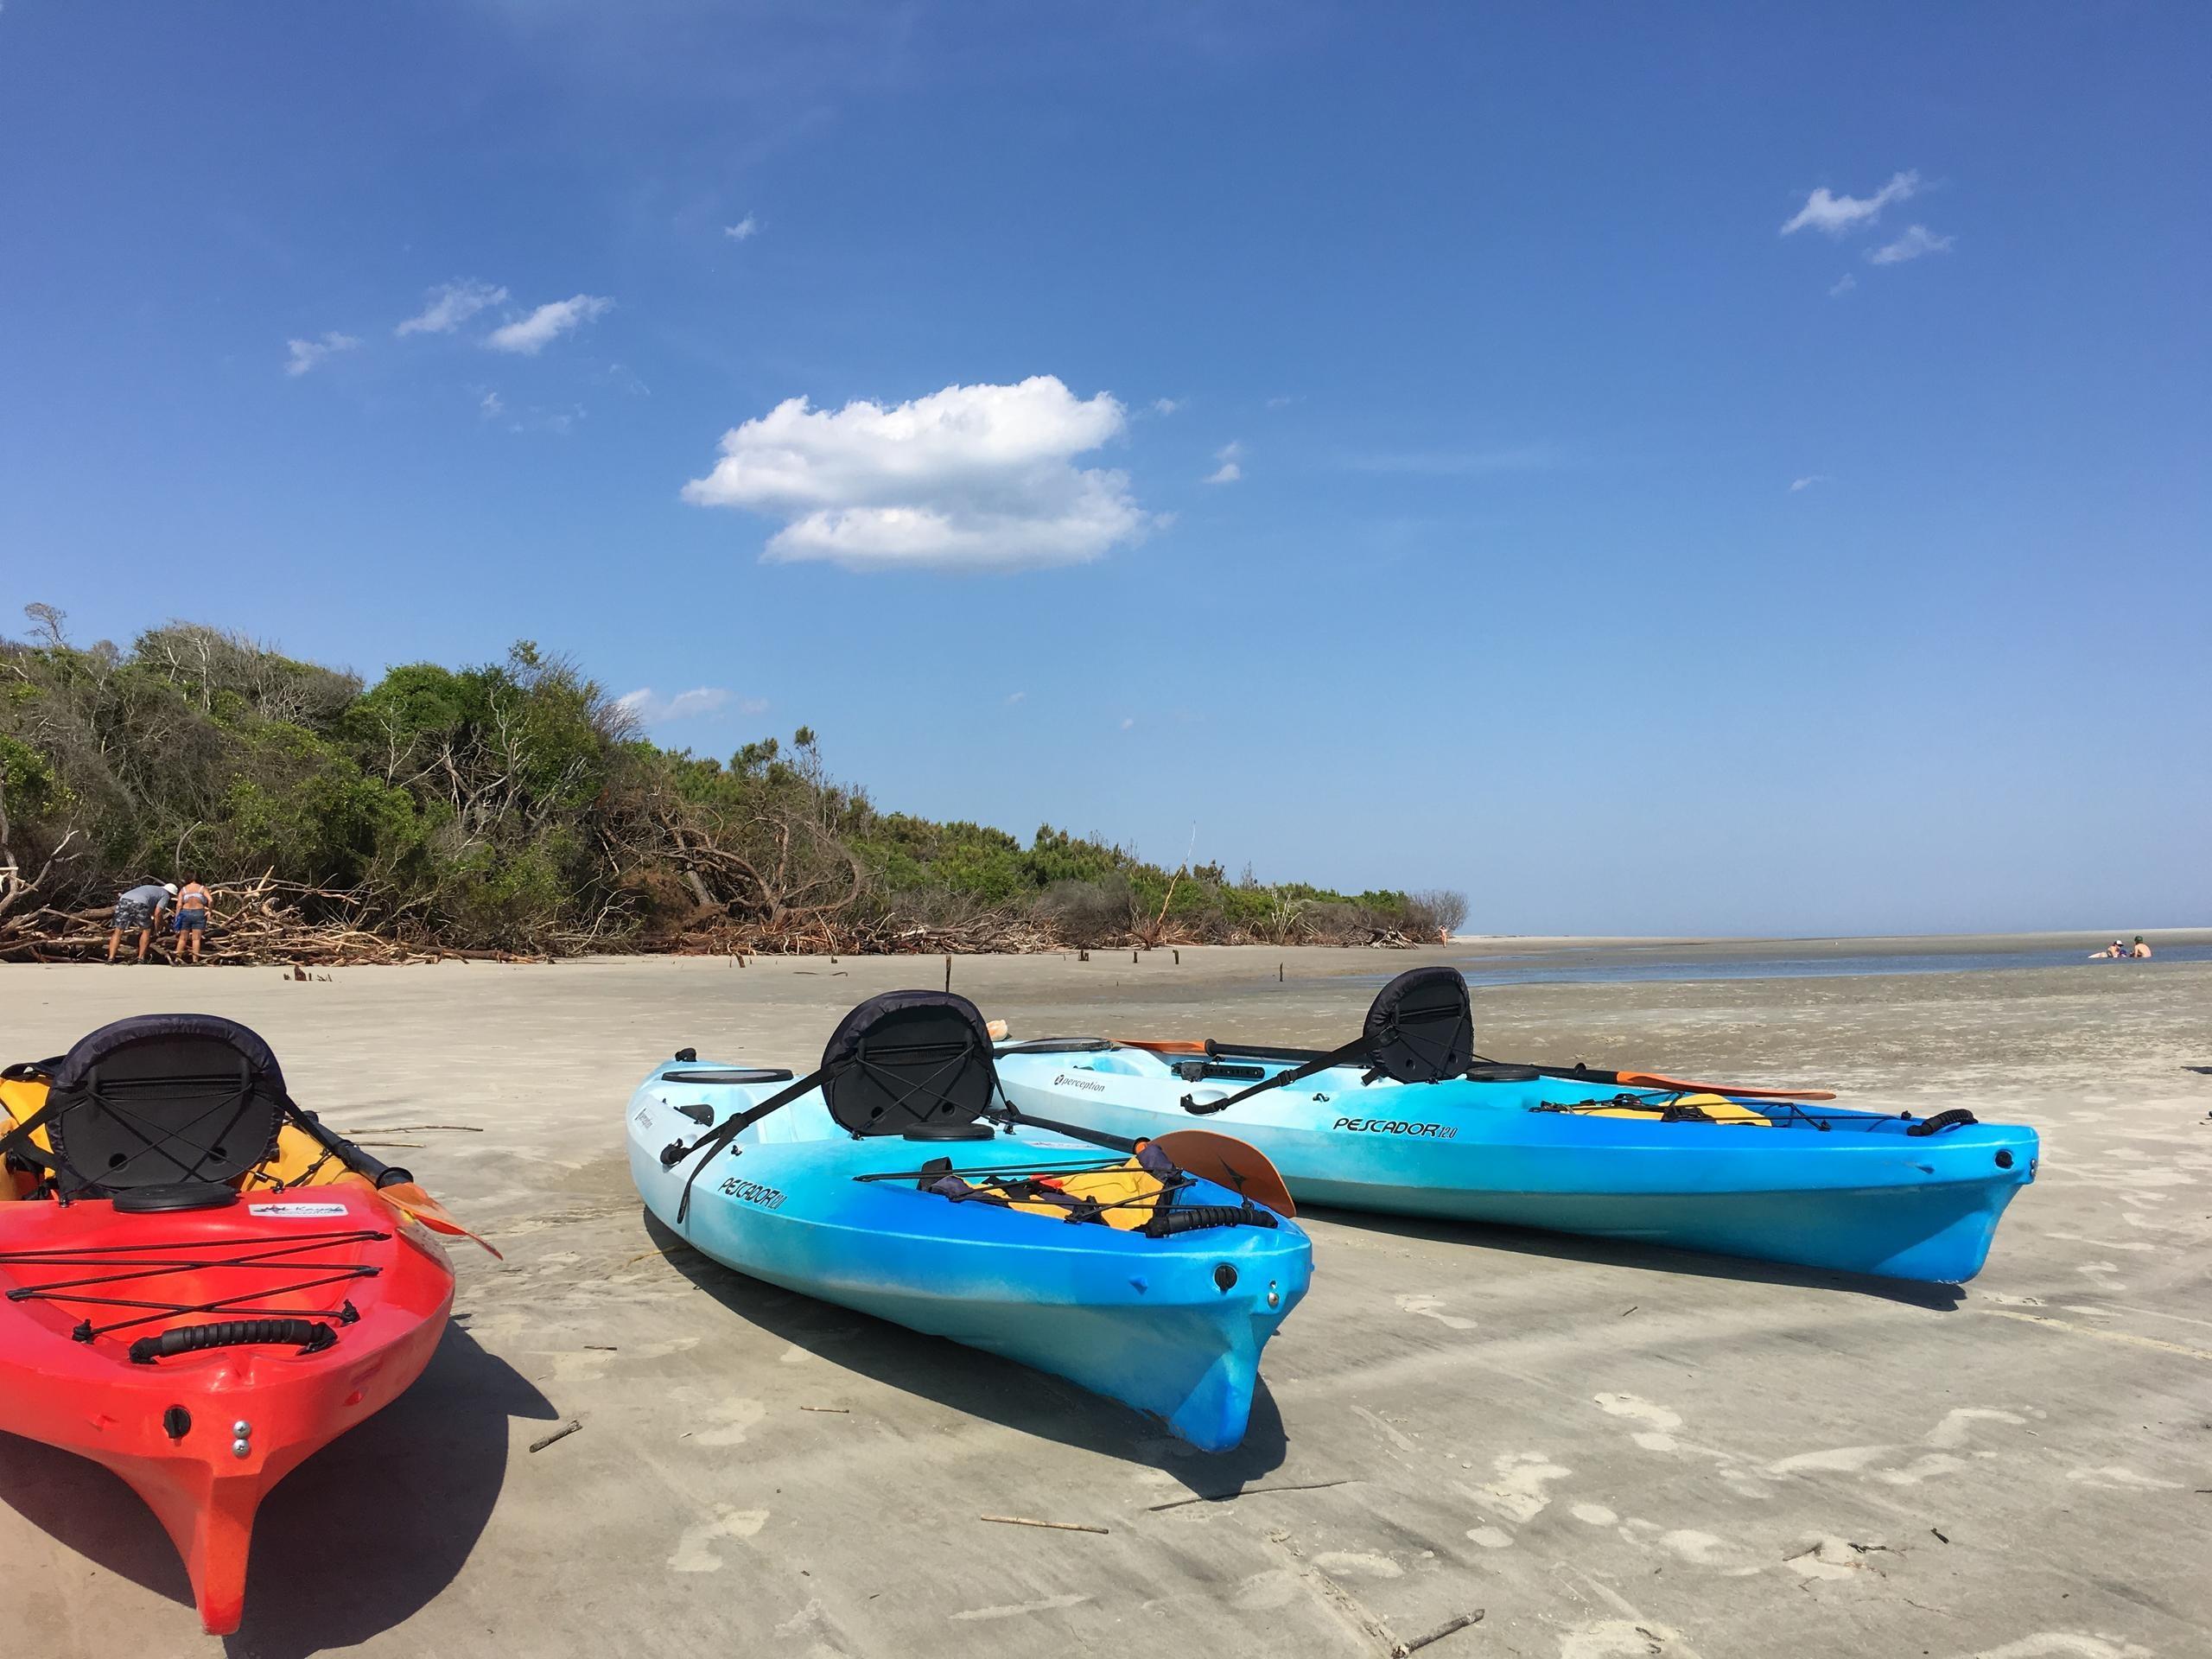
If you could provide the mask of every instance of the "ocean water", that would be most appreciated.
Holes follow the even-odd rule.
[[[1461,957],[1455,962],[1473,987],[1541,983],[1761,980],[2088,968],[2115,973],[2153,973],[2171,962],[2212,962],[2212,944],[2191,944],[2159,946],[2152,960],[2088,960],[2093,940],[2085,940],[2079,949],[1887,952],[1877,950],[1793,954],[1786,943],[1777,943],[1770,954],[1732,945],[1709,952],[1675,946],[1572,949],[1538,954]],[[1361,976],[1380,986],[1392,976],[1380,973]]]

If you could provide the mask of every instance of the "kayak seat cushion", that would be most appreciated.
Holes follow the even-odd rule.
[[[967,999],[950,993],[906,989],[883,994],[861,1003],[841,1020],[825,1049],[822,1069],[823,1101],[834,1120],[849,1133],[861,1136],[903,1135],[915,1128],[970,1124],[1000,1099],[991,1038],[980,1014]]]
[[[1376,996],[1364,1021],[1365,1052],[1360,1058],[1365,1065],[1400,1083],[1431,1083],[1463,1073],[1474,1060],[1471,1008],[1465,979],[1459,970],[1438,964],[1408,970],[1394,977]]]
[[[136,1016],[99,1028],[78,1042],[54,1069],[44,1113],[58,1178],[64,1190],[111,1196],[135,1189],[228,1184],[274,1155],[287,1097],[276,1059],[257,1033],[228,1020],[202,1014]]]

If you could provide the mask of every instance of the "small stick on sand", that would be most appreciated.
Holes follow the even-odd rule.
[[[1485,1610],[1478,1610],[1455,1618],[1433,1631],[1412,1640],[1394,1644],[1390,1650],[1393,1659],[1406,1659],[1408,1656],[1461,1630],[1467,1628],[1481,1621],[1485,1617]]]
[[[983,1515],[978,1517],[983,1522],[1041,1529],[1106,1535],[1109,1529],[1103,1527],[1082,1523],[1073,1523],[1008,1516]]]
[[[1351,1484],[1348,1479],[1333,1479],[1323,1482],[1255,1486],[1220,1494],[1196,1494],[1182,1498],[1147,1506],[1149,1511],[1157,1512],[1198,1503],[1224,1503],[1246,1496],[1267,1493],[1320,1490]]]
[[[531,1444],[527,1450],[531,1453],[536,1453],[573,1433],[581,1431],[581,1421],[571,1419],[552,1433]]]
[[[804,1411],[829,1414],[849,1414],[850,1408],[803,1404],[799,1408]]]

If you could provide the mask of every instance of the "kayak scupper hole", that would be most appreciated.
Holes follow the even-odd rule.
[[[1231,1264],[1224,1262],[1217,1265],[1213,1273],[1213,1278],[1218,1288],[1226,1294],[1235,1287],[1238,1280],[1236,1270]]]
[[[2012,1152],[2008,1149],[2000,1148],[1994,1154],[1996,1165],[2000,1168],[2009,1169],[2013,1166],[2015,1160]]]

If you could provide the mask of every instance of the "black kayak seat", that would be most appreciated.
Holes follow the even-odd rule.
[[[81,1039],[53,1070],[44,1116],[56,1163],[76,1191],[96,1197],[148,1191],[147,1205],[162,1208],[198,1207],[188,1193],[222,1187],[274,1156],[287,1098],[282,1070],[263,1039],[242,1025],[212,1014],[177,1014],[138,1016],[111,1023]]]
[[[858,1135],[887,1135],[970,1126],[1000,1098],[991,1039],[981,1014],[969,1000],[951,993],[919,989],[887,992],[861,1003],[841,1021],[826,1046],[823,1063],[824,1102],[835,1122]]]

